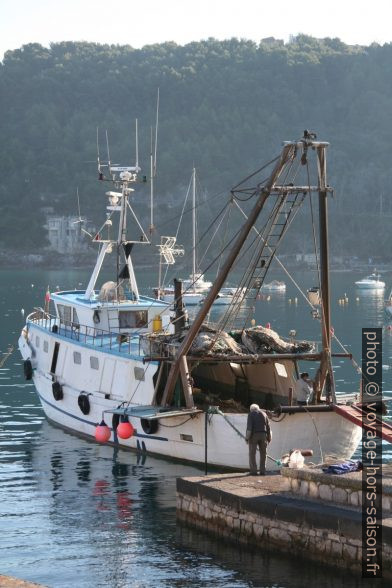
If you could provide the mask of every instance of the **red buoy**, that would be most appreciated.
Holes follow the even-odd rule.
[[[271,329],[271,325],[268,321],[268,323],[266,323],[266,327],[264,328]]]
[[[106,424],[104,420],[102,420],[100,424],[96,428],[95,433],[95,437],[97,441],[101,443],[105,443],[109,440],[111,435],[111,431],[109,427]]]
[[[134,432],[134,428],[130,422],[126,421],[127,422],[120,422],[118,426],[117,427],[117,435],[122,439],[127,439],[133,436]]]

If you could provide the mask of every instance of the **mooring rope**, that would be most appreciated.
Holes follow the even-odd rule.
[[[218,406],[210,406],[207,411],[208,414],[217,414],[223,417],[224,419],[227,423],[241,438],[245,440],[245,436],[228,418],[219,408]],[[267,454],[266,453],[266,457],[277,464],[279,466],[283,465],[281,461],[274,458]]]

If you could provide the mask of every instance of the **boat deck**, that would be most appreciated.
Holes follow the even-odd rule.
[[[48,318],[29,318],[27,323],[32,323],[41,330],[48,332],[52,336],[64,338],[90,348],[98,349],[103,352],[118,354],[139,359],[143,359],[145,355],[140,344],[140,336],[141,332],[136,332],[129,334],[115,332],[111,333],[90,327],[70,325],[63,324],[57,319],[50,317]]]

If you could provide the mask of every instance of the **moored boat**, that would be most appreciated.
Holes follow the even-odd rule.
[[[286,290],[286,285],[283,281],[274,280],[269,283],[264,284],[260,287],[262,291],[275,292],[285,292]]]
[[[355,282],[355,286],[359,289],[370,290],[383,290],[385,287],[385,283],[380,278],[380,274],[374,273],[360,280]]]
[[[108,167],[117,192],[108,192],[110,213],[118,213],[118,233],[116,239],[94,240],[101,248],[86,291],[67,291],[50,294],[55,313],[50,313],[48,308],[36,310],[29,315],[19,340],[26,378],[33,380],[43,408],[48,419],[76,433],[94,438],[97,426],[103,421],[108,429],[108,442],[124,447],[184,460],[238,469],[248,469],[248,449],[241,437],[245,432],[249,404],[255,401],[270,412],[273,439],[267,452],[276,459],[294,447],[312,448],[314,454],[312,460],[317,462],[329,455],[342,459],[351,458],[362,436],[361,427],[333,409],[337,402],[332,366],[327,247],[323,242],[321,259],[324,281],[320,292],[323,308],[322,349],[305,348],[293,341],[285,341],[270,329],[228,329],[208,327],[205,320],[266,201],[273,194],[272,219],[262,240],[257,241],[257,261],[248,276],[249,290],[258,278],[262,284],[280,241],[304,199],[315,191],[320,193],[321,223],[327,223],[327,199],[331,189],[326,186],[323,163],[327,144],[305,135],[302,140],[285,143],[267,180],[250,187],[241,182],[231,193],[247,189],[254,199],[254,207],[233,243],[231,250],[192,324],[187,326],[180,311],[173,322],[169,304],[140,295],[131,258],[132,247],[148,243],[147,237],[134,239],[127,235],[126,212],[139,171],[138,167]],[[310,361],[319,364],[314,381],[314,403],[310,406],[292,406],[299,361]],[[315,149],[319,164],[319,187],[295,186],[288,172],[296,158],[305,157]],[[114,280],[96,289],[102,263],[112,251],[116,252]],[[131,423],[131,436],[123,439],[117,426],[123,421]],[[277,462],[270,458],[268,466],[275,469]],[[120,268],[120,251],[124,257],[124,266]],[[278,183],[284,176],[287,180],[284,186]]]

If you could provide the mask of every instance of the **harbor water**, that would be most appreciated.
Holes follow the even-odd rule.
[[[294,559],[289,555],[255,552],[240,546],[215,540],[176,522],[175,503],[175,481],[178,476],[200,475],[202,468],[124,451],[83,440],[48,423],[45,419],[32,383],[24,381],[22,365],[16,343],[26,315],[35,307],[43,306],[46,287],[68,289],[86,287],[89,271],[77,270],[67,272],[38,270],[4,270],[0,270],[0,361],[11,344],[16,348],[0,369],[0,573],[36,582],[52,588],[141,587],[155,586],[242,587],[251,586],[289,588],[308,586],[327,588],[360,587],[363,581],[347,573]],[[332,273],[332,323],[336,335],[360,364],[362,327],[383,327],[383,389],[385,400],[392,399],[392,335],[384,308],[385,293],[357,292],[353,283],[362,276],[349,273]],[[294,329],[300,339],[319,339],[319,325],[301,296],[281,274],[271,276],[287,281],[287,293],[273,293],[256,301],[253,308],[244,310],[244,315],[255,319],[257,324],[268,324],[285,337]],[[337,390],[342,393],[358,392],[360,375],[348,359],[337,358],[334,363]],[[146,274],[140,288],[147,294],[156,281],[156,275]],[[296,279],[307,288],[313,286],[314,275],[296,273]],[[392,446],[384,444],[384,461],[392,461]],[[392,274],[385,274],[387,289],[391,286]],[[344,297],[349,299],[345,304],[337,302]],[[342,351],[336,344],[335,351]]]

